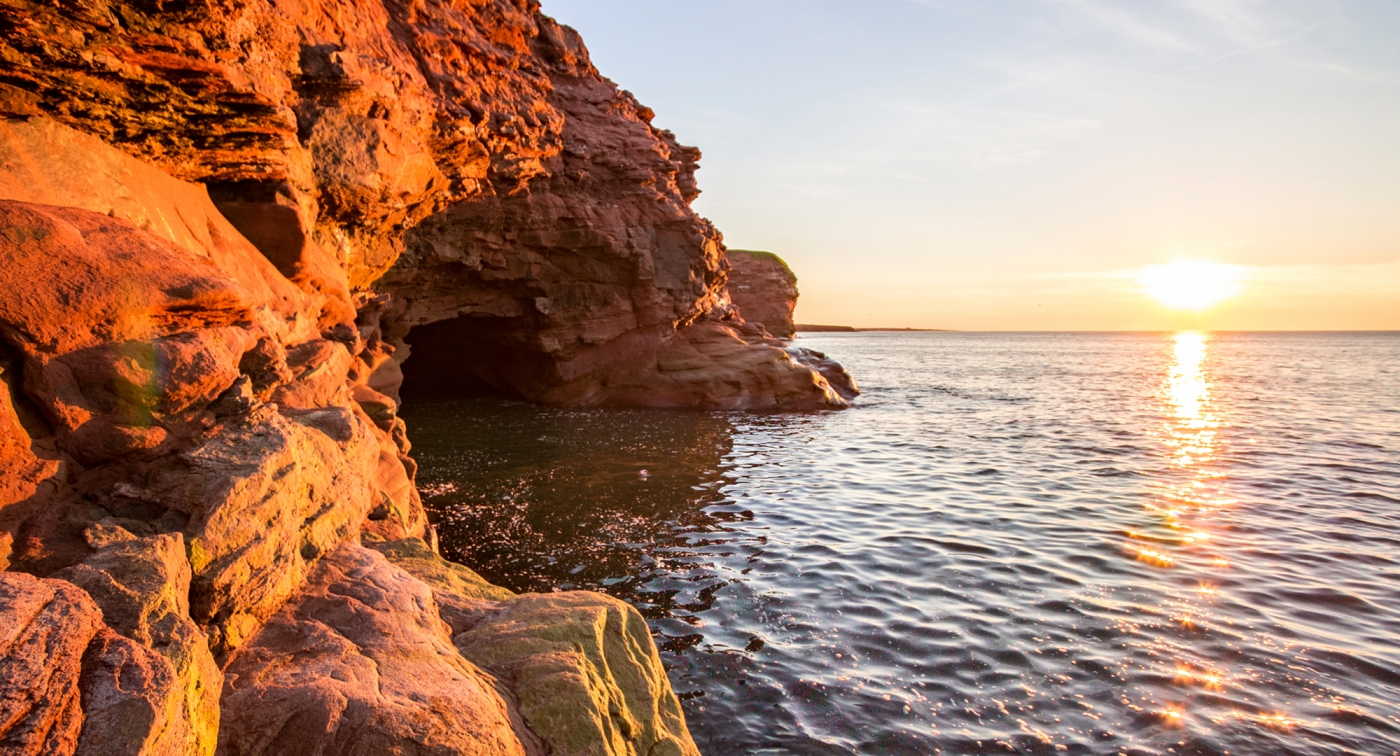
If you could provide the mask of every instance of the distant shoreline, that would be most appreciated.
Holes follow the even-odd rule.
[[[887,327],[881,328],[861,328],[849,326],[834,325],[797,324],[793,327],[797,333],[809,332],[813,333],[836,332],[946,332],[952,329],[902,328]]]

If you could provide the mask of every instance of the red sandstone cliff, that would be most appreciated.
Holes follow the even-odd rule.
[[[393,397],[408,342],[422,342],[437,358],[430,371],[450,370],[531,400],[559,404],[803,409],[844,405],[818,375],[763,344],[751,344],[736,330],[723,293],[728,264],[718,231],[691,210],[699,152],[650,124],[653,113],[596,71],[576,33],[541,14],[537,3],[518,0],[401,3],[383,0],[261,0],[233,5],[212,2],[55,5],[7,0],[0,4],[0,114],[41,115],[93,135],[178,178],[205,183],[218,208],[284,275],[317,300],[319,325],[367,329],[372,345],[360,357],[375,375],[369,384]]]
[[[408,431],[396,415],[403,380],[484,385],[536,401],[566,405],[808,409],[844,406],[843,372],[739,319],[726,298],[727,261],[719,233],[690,209],[698,153],[650,124],[652,113],[595,71],[578,37],[524,0],[157,2],[0,2],[0,542],[0,753],[642,753],[695,754],[680,711],[639,614],[593,593],[516,597],[437,557],[414,483]]]

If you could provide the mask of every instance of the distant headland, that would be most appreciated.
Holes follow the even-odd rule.
[[[812,333],[847,332],[947,332],[953,329],[935,329],[882,327],[874,328],[860,328],[849,326],[835,325],[797,324],[793,327],[797,333],[807,332]]]

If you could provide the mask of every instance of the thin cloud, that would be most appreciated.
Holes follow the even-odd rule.
[[[1186,38],[1181,35],[1165,29],[1160,26],[1118,6],[1092,0],[1053,0],[1054,4],[1075,10],[1102,28],[1118,35],[1128,41],[1160,49],[1200,54],[1200,50]]]

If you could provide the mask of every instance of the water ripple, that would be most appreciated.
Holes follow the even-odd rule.
[[[802,340],[847,364],[869,391],[852,411],[803,415],[561,411],[487,399],[407,407],[426,497],[448,553],[516,590],[597,589],[632,600],[650,621],[697,740],[706,754],[1395,754],[1400,751],[1400,400],[1400,338],[1393,334],[1133,335],[826,334]]]

